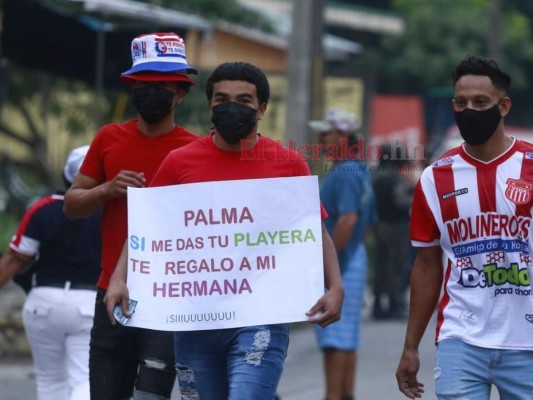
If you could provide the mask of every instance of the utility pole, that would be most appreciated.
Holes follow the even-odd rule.
[[[308,125],[309,120],[323,118],[323,99],[324,95],[323,84],[323,56],[322,43],[324,0],[293,0],[292,21],[292,32],[289,49],[287,78],[288,86],[286,128],[286,138],[294,140],[296,144],[310,143],[312,142]]]
[[[488,37],[487,47],[488,53],[488,57],[495,59],[500,62],[501,50],[502,21],[502,5],[501,0],[492,0],[490,8],[490,29]]]
[[[99,127],[102,122],[102,113],[100,105],[104,95],[104,73],[105,57],[106,35],[105,28],[106,30],[106,16],[104,13],[100,13],[100,18],[101,20],[98,24],[96,30],[96,43],[95,66],[95,91],[96,103],[94,108],[95,116],[95,120]]]

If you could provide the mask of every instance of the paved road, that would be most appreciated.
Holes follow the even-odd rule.
[[[358,355],[358,366],[356,396],[357,400],[393,400],[406,398],[398,391],[394,375],[402,348],[406,324],[402,321],[382,321],[378,322],[365,318],[362,329],[363,343]],[[289,352],[284,373],[279,389],[282,400],[319,400],[324,398],[324,380],[322,374],[322,362],[321,355],[316,349],[314,333],[311,329],[292,331]],[[418,378],[425,384],[426,392],[425,399],[434,399],[433,370],[434,353],[433,336],[434,322],[431,326],[423,340],[420,350],[422,369]]]
[[[402,346],[405,330],[405,321],[375,321],[365,316],[362,330],[363,343],[359,356],[359,366],[356,396],[358,400],[400,400],[405,398],[397,389],[394,374]],[[282,400],[321,400],[324,396],[321,355],[317,349],[314,334],[310,327],[299,328],[292,329],[289,352],[279,390]],[[34,383],[31,360],[19,361],[0,360],[0,400],[35,400]],[[420,348],[421,372],[418,378],[425,384],[426,394],[423,398],[429,400],[435,400],[433,378],[434,350],[433,340],[434,322],[433,320]],[[498,399],[497,395],[493,393],[492,399]]]

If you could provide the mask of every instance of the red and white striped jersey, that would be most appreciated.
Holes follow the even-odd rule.
[[[436,339],[457,338],[476,346],[499,349],[518,349],[533,350],[533,335],[532,256],[533,241],[532,228],[533,184],[533,144],[514,139],[513,145],[504,153],[490,162],[483,162],[472,157],[460,146],[443,155],[438,161],[424,170],[414,195],[411,223],[411,237],[413,245],[417,247],[439,246],[443,249],[444,291],[439,307]]]

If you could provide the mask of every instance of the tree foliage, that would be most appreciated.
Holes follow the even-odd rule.
[[[50,154],[54,146],[65,146],[65,140],[49,140],[57,134],[49,130],[67,132],[70,137],[95,132],[100,124],[107,121],[112,113],[111,106],[116,93],[106,92],[104,97],[97,97],[93,87],[80,82],[56,76],[7,62],[0,69],[0,104],[2,112],[0,122],[0,141],[10,141],[10,147],[18,148],[17,155],[5,154],[3,160],[15,164],[25,176],[29,176],[30,180],[54,187],[60,180],[58,166],[50,162]],[[265,30],[272,31],[272,26],[264,16],[242,6],[235,0],[135,0],[197,15],[212,21],[224,20]],[[192,89],[188,99],[179,110],[178,115],[186,124],[207,129],[208,125],[205,101],[202,89],[197,87]],[[80,3],[64,0],[43,0],[49,7],[69,13],[80,14],[84,12]],[[120,19],[111,16],[107,19],[117,25],[131,26],[132,21]],[[2,175],[2,186],[8,186],[10,177]],[[127,116],[134,116],[133,111],[130,105],[127,109]],[[2,172],[15,170],[0,166]],[[94,117],[105,116],[101,119]]]
[[[399,92],[422,92],[430,87],[450,85],[450,73],[455,65],[467,55],[474,55],[488,56],[488,41],[492,33],[490,9],[491,0],[393,0],[393,9],[405,20],[405,31],[401,34],[384,37],[379,48],[367,52],[371,68],[377,68],[382,89]],[[513,76],[513,87],[518,90],[523,90],[531,84],[529,71],[533,62],[533,48],[531,18],[521,10],[508,4],[503,9],[501,33],[496,33],[501,43],[501,56],[498,61]],[[363,58],[359,65],[364,68]]]
[[[74,137],[95,129],[95,114],[105,108],[106,100],[102,99],[96,103],[94,92],[84,83],[53,76],[13,64],[9,64],[2,69],[5,84],[2,106],[2,117],[0,121],[0,137],[4,136],[4,140],[8,139],[17,144],[22,153],[31,156],[16,159],[16,164],[24,170],[32,172],[36,179],[46,185],[52,185],[60,181],[60,177],[56,177],[54,166],[50,161],[49,153],[51,148],[62,142],[58,130]],[[55,136],[57,140],[49,140]]]
[[[488,51],[488,38],[494,34],[490,12],[490,0],[334,0],[327,4],[342,3],[370,7],[378,5],[381,9],[391,4],[391,11],[405,19],[405,29],[402,34],[383,37],[378,46],[367,46],[360,58],[342,67],[346,73],[360,72],[374,75],[380,92],[410,93],[426,94],[431,87],[450,87],[450,71],[467,54],[487,55]],[[73,135],[89,130],[95,132],[101,121],[95,120],[94,114],[111,114],[110,105],[113,101],[102,99],[95,100],[93,89],[79,82],[63,79],[14,65],[1,68],[0,97],[4,110],[0,125],[0,140],[15,141],[32,156],[26,158],[25,164],[36,171],[39,181],[50,183],[54,181],[56,173],[51,167],[48,156],[51,147],[58,144],[48,141],[47,132],[51,129],[46,120],[52,117],[58,122],[57,127]],[[503,6],[502,29],[498,37],[501,42],[501,56],[498,61],[513,77],[513,89],[526,98],[533,83],[533,1],[513,0],[500,0]],[[241,5],[237,0],[144,0],[144,2],[198,15],[214,22],[222,20],[269,31],[274,29],[266,17]],[[201,83],[205,77],[198,77],[199,86],[192,89],[186,101],[178,110],[178,118],[188,118],[186,124],[205,128],[210,122],[206,121],[205,100]],[[70,11],[83,12],[79,3],[65,0],[42,0],[56,7],[68,7]],[[107,93],[107,98],[112,99],[114,93]],[[10,115],[6,118],[5,111],[10,109]]]
[[[274,28],[271,22],[262,14],[239,4],[236,0],[154,0],[152,1],[149,0],[145,2],[189,13],[198,15],[211,21],[227,21],[269,32],[273,32]]]

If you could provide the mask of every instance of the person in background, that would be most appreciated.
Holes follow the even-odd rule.
[[[131,69],[122,73],[120,80],[132,86],[132,101],[137,110],[137,118],[123,123],[104,125],[92,142],[86,158],[77,177],[65,196],[64,212],[70,218],[78,218],[90,215],[103,205],[102,237],[103,241],[102,264],[95,307],[95,316],[90,345],[90,368],[91,400],[116,400],[129,399],[135,389],[135,400],[169,399],[175,382],[175,376],[172,333],[113,325],[109,321],[104,300],[109,282],[127,235],[127,187],[147,187],[168,151],[187,145],[198,137],[174,122],[174,111],[195,83],[186,75],[198,72],[187,64],[184,40],[174,33],[151,33],[136,37],[131,44],[133,64]]]
[[[400,149],[393,144],[382,145],[381,160],[373,176],[373,184],[376,200],[378,219],[375,231],[376,244],[375,251],[375,269],[373,285],[374,293],[373,318],[377,320],[390,319],[403,319],[407,318],[406,295],[408,277],[410,272],[412,260],[412,250],[409,238],[409,227],[410,211],[415,182],[410,171],[411,161],[407,159],[405,154],[401,154]]]
[[[270,92],[269,83],[264,73],[257,66],[242,62],[228,62],[218,66],[208,78],[206,92],[210,112],[215,131],[186,147],[174,150],[166,157],[150,185],[154,187],[203,182],[301,176],[310,175],[308,166],[299,154],[258,133],[258,123],[266,111]],[[224,329],[174,332],[176,365],[182,398],[214,400],[273,400],[281,376],[289,342],[289,324],[270,324]],[[339,274],[339,269],[333,245],[327,232],[323,227],[322,231],[324,280],[329,290],[308,310],[309,322],[325,326],[339,319],[344,293]],[[126,286],[127,264],[127,247],[125,247],[110,284],[107,302],[109,319],[114,320],[112,311],[116,304],[122,304],[123,311],[128,299],[128,290]],[[261,355],[259,363],[250,362],[247,355],[255,353],[259,348]],[[243,158],[243,151],[259,155],[257,157]]]
[[[40,199],[28,209],[0,262],[0,287],[22,271],[31,276],[31,287],[25,287],[28,292],[23,308],[22,316],[34,363],[38,400],[89,400],[89,374],[88,365],[90,332],[93,322],[96,282],[99,276],[101,247],[100,228],[100,213],[74,221],[69,221],[63,213],[64,191]],[[63,179],[68,189],[76,175],[89,146],[82,146],[71,151],[64,166]]]
[[[532,256],[533,240],[531,232],[533,201],[533,145],[505,134],[504,120],[512,108],[509,93],[511,78],[494,60],[475,56],[468,56],[457,65],[452,74],[454,86],[453,113],[464,143],[446,153],[424,171],[415,189],[411,219],[411,241],[418,250],[411,276],[409,317],[403,350],[396,373],[399,390],[407,397],[413,399],[421,397],[424,391],[423,384],[416,379],[420,365],[418,347],[439,300],[436,342],[435,390],[438,399],[489,400],[492,385],[497,387],[501,400],[530,399],[533,394],[533,335]]]
[[[354,398],[356,384],[357,350],[360,346],[360,330],[361,314],[367,282],[367,256],[365,246],[365,238],[368,226],[376,221],[375,202],[371,178],[361,154],[355,154],[356,134],[360,128],[360,123],[353,113],[343,110],[334,109],[329,112],[323,121],[310,121],[309,127],[318,133],[320,141],[333,163],[321,181],[320,194],[321,200],[329,216],[324,222],[335,246],[340,266],[343,285],[346,293],[340,320],[326,327],[315,327],[318,344],[323,353],[327,400],[350,400]],[[341,154],[348,154],[347,159],[342,159]],[[342,146],[353,150],[344,152]]]

